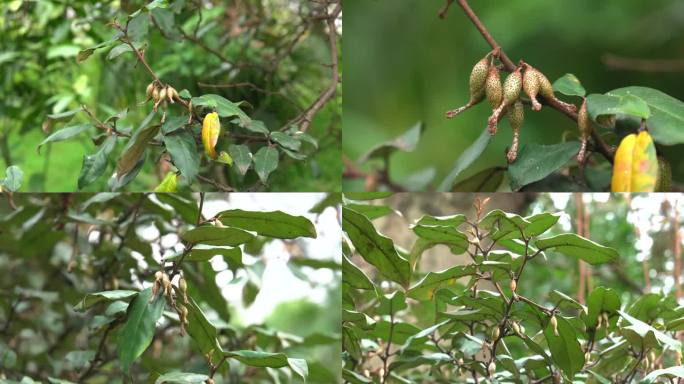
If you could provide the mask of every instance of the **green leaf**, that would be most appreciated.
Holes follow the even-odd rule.
[[[187,332],[194,341],[203,356],[212,355],[212,361],[220,361],[221,357],[223,351],[218,341],[216,328],[206,317],[193,298],[189,296],[188,302],[186,307],[188,311],[188,321]]]
[[[233,161],[232,157],[225,151],[220,151],[219,155],[218,156],[214,161],[220,163],[225,164],[232,167]]]
[[[485,169],[454,184],[451,190],[453,192],[496,192],[501,188],[507,168],[499,166]]]
[[[684,378],[684,366],[675,366],[671,367],[662,369],[654,370],[644,377],[643,382],[650,383],[656,381],[657,378],[661,376],[666,376],[669,378],[676,377],[680,378]]]
[[[149,24],[149,17],[147,12],[140,12],[128,22],[127,29],[127,33],[131,40],[135,42],[138,42],[145,39],[147,37]]]
[[[674,98],[660,91],[651,88],[643,87],[628,87],[618,89],[608,92],[608,94],[619,96],[633,95],[645,101],[649,108],[651,113],[646,122],[649,132],[656,142],[660,144],[669,145],[684,143],[684,131],[680,128],[684,126],[684,102]]]
[[[351,384],[369,384],[373,382],[372,380],[362,375],[345,368],[342,373],[342,378],[343,378],[345,382],[349,382]]]
[[[154,190],[154,192],[161,193],[172,193],[177,191],[177,176],[175,172],[169,171],[166,175],[162,181]]]
[[[603,312],[612,313],[620,309],[620,299],[617,293],[611,289],[600,287],[596,287],[589,295],[587,302],[588,312],[585,321],[588,327],[595,328],[598,323],[598,316]]]
[[[578,96],[583,97],[586,95],[586,91],[577,77],[573,74],[568,73],[556,80],[553,84],[553,89],[556,91],[568,96]]]
[[[113,290],[111,291],[106,291],[88,294],[77,304],[73,307],[75,311],[84,311],[96,304],[102,302],[114,301],[126,299],[133,297],[140,293],[138,291],[126,290]]]
[[[450,172],[436,190],[440,192],[447,192],[451,190],[456,180],[463,170],[467,168],[482,154],[489,143],[492,137],[488,130],[489,129],[484,129],[476,141],[464,151],[461,154],[454,164]]]
[[[451,226],[435,225],[413,225],[411,229],[419,237],[427,241],[423,249],[424,250],[437,244],[441,244],[448,245],[454,254],[459,254],[464,252],[470,244],[466,236],[455,227]]]
[[[401,135],[393,139],[375,146],[369,150],[363,157],[358,161],[362,163],[373,158],[384,158],[397,150],[408,152],[412,152],[416,147],[425,128],[424,123],[419,122]]]
[[[231,269],[234,270],[239,267],[243,266],[242,259],[242,250],[237,247],[204,247],[196,246],[182,259],[186,262],[201,262],[208,261],[217,255],[222,256]],[[165,258],[166,262],[177,260],[184,254],[182,252]]]
[[[200,226],[181,234],[181,238],[185,241],[192,243],[199,243],[208,245],[229,246],[235,246],[246,243],[254,239],[255,236],[251,233],[237,228],[224,227],[206,226]]]
[[[266,136],[268,136],[270,132],[262,121],[256,120],[252,120],[252,121],[244,126],[244,128],[252,132],[262,134]]]
[[[440,272],[429,272],[416,284],[408,290],[408,297],[418,300],[429,300],[433,298],[434,294],[438,289],[447,287],[454,286],[459,278],[477,273],[475,265],[459,265]]]
[[[239,107],[239,103],[234,103],[219,95],[213,94],[206,94],[199,97],[192,98],[192,102],[194,106],[206,106],[210,108],[215,109],[220,117],[228,117],[237,116],[239,119],[239,124],[244,127],[250,124],[251,120]]]
[[[365,260],[374,266],[384,275],[391,280],[399,283],[403,286],[408,286],[411,274],[410,266],[407,260],[399,255],[391,239],[381,235],[376,231],[369,219],[357,212],[347,207],[343,207],[343,230],[346,232],[357,251]]]
[[[161,316],[166,302],[162,294],[158,295],[151,303],[152,293],[152,288],[147,288],[139,293],[131,303],[128,309],[126,322],[119,332],[117,343],[119,358],[122,364],[124,372],[128,373],[131,365],[147,348],[150,344],[155,333],[156,323]]]
[[[269,237],[285,239],[292,239],[300,237],[305,237],[316,238],[317,234],[314,226],[309,220],[302,216],[296,216],[287,214],[281,211],[260,212],[236,209],[220,212],[218,215],[219,219],[227,225],[255,232],[260,235]]]
[[[117,57],[124,53],[128,52],[132,52],[133,50],[129,45],[125,43],[121,43],[110,50],[107,56],[107,60],[112,60]]]
[[[556,315],[558,336],[555,335],[553,328],[549,321],[544,331],[544,335],[547,341],[552,358],[561,370],[572,380],[575,374],[581,370],[584,365],[584,353],[578,340],[579,336],[568,320],[559,315]]]
[[[77,109],[73,109],[69,111],[51,114],[46,116],[47,118],[43,123],[43,131],[47,132],[51,130],[53,125],[58,122],[69,122],[73,119],[74,115],[81,111],[81,107]]]
[[[467,220],[465,215],[461,214],[455,214],[457,215],[445,216],[435,216],[425,215],[421,217],[418,221],[416,221],[415,225],[432,226],[458,227]]]
[[[318,142],[315,138],[310,135],[300,131],[298,131],[294,133],[294,137],[300,140],[300,141],[304,141],[309,143],[317,149],[318,147]]]
[[[598,94],[592,94],[587,97],[587,110],[594,121],[598,116],[605,115],[613,115],[622,114],[632,116],[639,118],[648,119],[652,113],[646,101],[637,96],[628,93],[616,94],[611,91],[604,95]]]
[[[156,136],[160,129],[160,125],[148,125],[156,114],[154,111],[148,114],[126,145],[118,162],[116,174],[116,179],[122,179],[128,174],[140,167],[140,163],[143,159],[149,142]]]
[[[277,169],[279,160],[279,156],[278,151],[274,148],[269,146],[265,146],[260,148],[254,156],[253,160],[254,162],[254,168],[261,181],[264,183],[266,183],[270,173]]]
[[[355,265],[345,256],[343,256],[342,269],[343,278],[342,282],[354,288],[364,290],[375,290],[375,286],[365,273]]]
[[[161,193],[154,196],[163,203],[172,207],[175,211],[185,222],[192,223],[196,222],[199,215],[199,209],[196,202],[187,198],[183,197],[183,195],[175,193],[173,194]]]
[[[346,205],[347,207],[356,211],[362,214],[371,220],[381,217],[385,216],[392,213],[396,213],[398,212],[388,206],[384,205],[379,205],[357,204],[351,203]]]
[[[9,191],[14,192],[18,191],[21,186],[22,181],[23,177],[23,172],[17,165],[13,165],[6,168],[5,174],[5,178],[0,181],[0,186]]]
[[[194,138],[188,131],[179,131],[172,134],[164,135],[163,138],[164,143],[173,163],[190,184],[194,180],[198,172],[200,161],[200,151],[198,151]]]
[[[282,132],[275,131],[270,133],[270,138],[274,141],[279,144],[283,147],[295,151],[299,151],[301,146],[301,142],[295,138]]]
[[[203,374],[192,373],[176,372],[170,372],[158,377],[155,382],[155,384],[171,383],[180,384],[201,384],[210,377]]]
[[[535,244],[540,250],[553,249],[568,256],[579,258],[593,265],[601,264],[616,261],[618,257],[618,253],[615,249],[603,246],[592,241],[574,234],[562,234],[548,238],[537,240]]]
[[[576,300],[569,296],[564,293],[557,290],[553,290],[549,295],[550,299],[555,302],[557,307],[561,307],[562,303],[568,303],[572,308],[577,309],[583,311],[585,307]]]
[[[628,333],[632,332],[640,337],[638,345],[649,347],[659,347],[663,344],[676,351],[681,350],[681,342],[672,338],[666,334],[654,328],[650,325],[642,321],[637,319],[622,311],[618,310],[617,312],[632,326],[624,327],[621,329],[625,337],[626,338],[631,341]],[[653,339],[656,343],[652,343]]]
[[[42,146],[48,143],[66,140],[75,136],[87,130],[93,125],[90,124],[79,124],[66,127],[53,133],[42,141],[37,148],[39,153]]]
[[[188,124],[188,118],[184,116],[171,116],[166,119],[162,125],[161,129],[163,134],[166,135],[183,128],[184,126]]]
[[[518,155],[517,160],[509,166],[508,171],[511,189],[517,190],[526,185],[542,179],[546,177],[566,164],[577,154],[580,148],[580,143],[575,141],[571,141],[552,145],[524,144]]]
[[[351,200],[357,200],[362,201],[380,199],[384,199],[390,197],[395,193],[392,192],[345,192],[344,195],[345,198]]]
[[[81,189],[92,183],[104,173],[108,164],[108,157],[116,145],[116,136],[109,136],[102,144],[97,152],[91,155],[86,155],[84,156],[82,165],[78,180],[78,189]]]
[[[175,29],[175,16],[173,12],[167,9],[158,7],[151,9],[151,14],[154,22],[157,26],[162,32],[165,37],[174,40],[180,40],[181,36],[179,32]]]
[[[249,170],[252,160],[252,155],[248,147],[244,145],[239,145],[231,144],[228,148],[228,152],[232,158],[236,166],[239,173],[243,176]]]
[[[379,298],[379,304],[377,308],[377,314],[382,315],[393,315],[402,310],[407,309],[406,298],[404,292],[400,291],[396,291],[389,294],[381,295]]]
[[[412,356],[400,356],[390,364],[390,369],[395,370],[403,370],[423,365],[427,365],[431,367],[436,367],[442,364],[450,363],[454,361],[454,358],[448,354],[442,353],[431,353],[431,354]]]
[[[248,350],[242,350],[240,351],[232,351],[224,352],[224,356],[235,359],[247,365],[257,367],[264,367],[279,368],[289,366],[293,372],[300,376],[305,382],[308,375],[308,368],[305,360],[301,359],[290,359],[283,353],[273,353]]]

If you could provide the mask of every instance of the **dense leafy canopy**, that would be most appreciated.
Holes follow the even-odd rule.
[[[122,382],[193,383],[211,382],[237,383],[296,382],[327,383],[340,374],[334,363],[339,357],[339,314],[328,310],[325,305],[340,306],[337,297],[341,266],[333,260],[308,258],[302,237],[316,238],[319,229],[310,219],[319,213],[300,212],[298,216],[279,211],[225,210],[206,217],[207,205],[227,204],[230,194],[153,194],[102,193],[98,194],[14,194],[10,204],[0,203],[0,269],[5,276],[0,285],[0,382],[100,383],[116,377]],[[330,298],[320,305],[308,300],[288,301],[286,307],[279,307],[263,322],[239,318],[245,313],[236,309],[251,307],[264,285],[269,249],[277,241],[290,250],[289,270],[309,286],[319,285]],[[228,289],[239,292],[239,305],[225,296]],[[328,282],[317,281],[318,270],[335,276]],[[319,212],[335,204],[334,198],[313,207]],[[336,254],[334,247],[323,250],[330,255]]]
[[[347,194],[344,212],[354,212],[354,222],[360,222],[364,211],[372,213],[363,229],[367,238],[376,240],[379,236],[371,221],[397,236],[379,241],[360,241],[359,226],[342,226],[350,242],[344,247],[343,282],[343,379],[348,383],[489,382],[549,382],[626,383],[682,377],[680,329],[684,312],[670,294],[641,292],[658,291],[674,291],[662,274],[672,274],[655,263],[642,268],[653,268],[655,278],[644,288],[625,285],[642,266],[633,258],[633,244],[624,241],[634,234],[634,224],[627,223],[626,212],[631,209],[634,217],[643,215],[618,196],[612,196],[604,208],[591,207],[592,231],[600,239],[612,238],[616,249],[567,231],[568,217],[539,211],[540,207],[550,207],[542,195],[532,203],[533,211],[524,216],[495,209],[487,211],[486,204],[504,206],[520,200],[514,196],[500,194],[491,199],[462,194],[447,204],[463,207],[464,213],[447,216],[434,216],[415,211],[414,206],[427,207],[441,214],[452,214],[444,209],[444,194],[402,195],[377,203],[353,199]],[[395,265],[386,260],[378,263],[378,255],[406,255],[402,247],[412,243],[409,286],[395,278]],[[576,265],[593,270],[593,286],[587,294],[576,294]],[[410,229],[394,214],[394,206],[401,206],[416,219]],[[668,205],[658,206],[657,202],[649,208],[662,221],[672,214]],[[656,225],[653,238],[672,231]],[[352,205],[366,205],[375,209],[348,209]],[[387,206],[386,215],[375,216],[381,206]],[[425,247],[425,241],[441,244],[438,248]],[[648,197],[634,205],[643,207]],[[474,210],[465,205],[474,199]],[[567,294],[551,287],[569,289]],[[555,204],[563,199],[556,195]],[[430,258],[422,264],[421,257]]]
[[[177,175],[176,190],[339,190],[341,96],[337,90],[340,76],[341,6],[338,1],[259,0],[240,2],[173,0],[153,1],[5,1],[0,7],[0,41],[1,97],[0,151],[6,167],[18,166],[26,175],[22,191],[48,191],[121,189],[147,191],[154,189],[170,171]],[[218,117],[214,156],[206,156],[201,136],[203,118],[214,111]]]

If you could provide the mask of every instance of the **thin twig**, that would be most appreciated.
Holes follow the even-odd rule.
[[[298,117],[294,119],[291,123],[300,122],[299,130],[305,132],[308,130],[314,117],[333,97],[336,93],[337,87],[340,80],[339,73],[339,63],[337,43],[337,36],[335,22],[342,9],[341,1],[337,0],[336,6],[326,19],[328,27],[328,35],[331,58],[331,62],[332,78],[329,87],[321,93],[317,99]],[[283,129],[287,128],[289,124],[287,124]]]

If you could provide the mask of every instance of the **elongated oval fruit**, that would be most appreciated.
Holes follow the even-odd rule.
[[[532,69],[534,74],[537,76],[539,84],[539,94],[543,97],[548,100],[552,100],[556,103],[569,110],[573,111],[577,111],[576,106],[572,104],[566,103],[556,98],[553,88],[552,84],[544,74],[536,69],[528,65],[528,67]]]
[[[494,328],[492,335],[492,340],[497,340],[499,338],[500,334],[500,330],[498,326]]]
[[[552,314],[550,321],[550,325],[551,325],[555,336],[559,336],[558,329],[558,324],[557,319],[554,314],[553,316]]]
[[[655,190],[658,173],[658,162],[654,143],[648,132],[644,130],[636,134],[631,134],[622,139],[614,158],[613,173],[611,181],[611,192],[652,192]]]
[[[532,108],[534,111],[538,111],[542,109],[541,103],[537,100],[537,96],[539,92],[540,88],[540,84],[539,80],[538,71],[531,66],[527,65],[525,68],[522,87],[524,91],[530,99],[532,104]]]
[[[485,84],[485,92],[487,99],[490,104],[491,108],[496,108],[500,105],[503,98],[503,87],[501,83],[499,72],[498,68],[494,64],[489,68]]]
[[[151,98],[154,90],[155,88],[154,82],[152,82],[147,86],[146,91],[146,96],[149,98]]]
[[[220,124],[218,116],[216,112],[211,112],[205,116],[203,121],[202,136],[202,142],[204,146],[205,152],[209,157],[213,159],[217,157],[215,147],[217,143],[220,131]]]
[[[585,163],[586,157],[586,151],[588,139],[592,132],[593,128],[592,122],[588,112],[587,111],[586,98],[582,104],[578,113],[578,126],[580,134],[580,138],[581,146],[579,151],[577,155],[577,161],[581,164]]]
[[[469,80],[469,100],[467,104],[461,107],[451,110],[446,113],[447,118],[452,118],[464,111],[477,104],[483,100],[485,96],[485,84],[490,63],[489,54],[476,63],[471,72]]]
[[[509,164],[514,162],[517,157],[517,153],[519,145],[519,131],[522,126],[524,119],[524,106],[521,100],[517,100],[513,105],[507,112],[507,116],[509,123],[513,130],[513,140],[510,148],[507,154],[507,159]]]
[[[493,376],[496,372],[496,365],[494,361],[492,361],[488,366],[488,370],[489,376]]]
[[[522,85],[522,80],[521,69],[520,67],[508,75],[503,85],[502,96],[502,100],[498,106],[494,110],[488,121],[488,127],[491,135],[496,134],[499,117],[506,107],[512,104],[519,98]]]

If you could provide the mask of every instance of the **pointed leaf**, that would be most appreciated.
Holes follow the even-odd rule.
[[[278,152],[275,148],[268,146],[260,148],[254,156],[254,168],[261,181],[264,183],[266,183],[270,173],[274,171],[278,167],[279,157]]]
[[[281,211],[262,212],[254,211],[246,211],[238,209],[224,211],[218,214],[219,218],[224,224],[243,229],[255,232],[260,235],[269,237],[285,239],[291,239],[299,237],[305,237],[316,238],[317,234],[314,226],[309,220],[302,216],[296,216],[287,214]]]
[[[405,286],[409,285],[411,272],[408,261],[399,255],[392,240],[387,237],[380,235],[375,229],[369,219],[354,210],[344,207],[343,210],[343,229],[349,237],[357,251],[366,261],[373,265],[384,275],[388,278]]]
[[[562,234],[548,238],[536,240],[536,246],[541,250],[552,249],[563,254],[581,259],[593,265],[601,264],[616,261],[618,257],[618,253],[615,249],[603,246],[592,241],[574,234]]]
[[[192,243],[199,243],[208,245],[231,246],[235,246],[249,242],[255,237],[252,233],[236,228],[208,226],[200,226],[181,234],[181,238],[185,241]]]
[[[122,364],[124,372],[128,373],[131,365],[147,348],[152,341],[156,327],[156,323],[161,316],[165,305],[165,299],[161,294],[156,297],[150,302],[152,295],[152,288],[147,288],[139,293],[131,303],[128,308],[126,321],[119,333],[117,343],[119,358]]]

